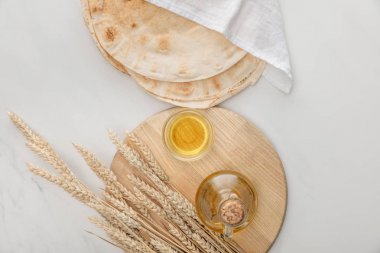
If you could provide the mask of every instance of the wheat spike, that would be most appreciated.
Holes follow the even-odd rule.
[[[117,219],[127,226],[134,229],[141,229],[141,224],[136,220],[122,212],[121,212],[114,208],[109,206],[104,203],[97,201],[92,202],[88,203],[89,206],[94,209],[102,215],[106,217],[111,217]]]
[[[182,212],[183,212],[188,216],[198,221],[198,217],[197,217],[195,208],[192,203],[181,194],[171,189],[156,176],[151,174],[146,176],[150,177],[149,178],[162,193],[167,197],[171,204],[181,211]]]
[[[101,162],[97,159],[95,155],[83,147],[77,144],[73,144],[74,146],[81,155],[87,164],[102,181],[103,181],[107,188],[107,191],[113,195],[117,199],[122,202],[124,202],[124,198],[134,205],[141,212],[143,216],[148,217],[148,213],[146,208],[142,207],[138,200],[133,193],[128,190],[118,181],[116,176],[113,171],[108,168]]]
[[[211,244],[198,234],[197,233],[193,233],[191,237],[200,247],[208,253],[220,253],[220,251],[217,251]]]
[[[160,207],[148,198],[145,194],[141,192],[138,188],[135,187],[133,188],[136,196],[145,207],[157,214],[161,216],[161,217],[165,217],[165,213],[162,209],[161,207]]]
[[[117,135],[113,130],[108,130],[110,140],[111,140],[117,149],[126,160],[133,166],[137,169],[145,174],[154,174],[153,170],[148,166],[138,153],[131,148],[127,145],[121,142]]]
[[[39,135],[32,130],[21,118],[12,112],[8,112],[8,115],[9,117],[13,123],[20,131],[27,140],[34,143],[39,144],[39,147],[42,148],[49,144]]]
[[[161,191],[167,196],[170,202],[177,207],[183,212],[195,219],[197,219],[197,217],[194,206],[187,199],[177,192],[170,189],[149,167],[141,158],[139,154],[137,153],[127,145],[121,142],[114,131],[109,130],[109,136],[111,140],[122,155],[130,164],[139,170],[147,176],[159,189]]]
[[[110,138],[124,158],[135,168],[144,174],[148,181],[146,182],[132,174],[127,177],[134,184],[133,192],[126,189],[117,179],[116,175],[90,152],[79,145],[74,145],[89,166],[104,183],[107,190],[104,194],[105,200],[100,199],[81,182],[48,143],[28,126],[15,114],[9,112],[9,116],[15,125],[27,139],[27,146],[55,169],[60,174],[54,175],[43,169],[31,164],[27,164],[29,171],[57,185],[77,199],[95,210],[106,220],[104,222],[95,218],[94,223],[103,228],[117,245],[128,252],[139,253],[152,253],[156,252],[167,253],[181,252],[202,253],[236,253],[240,251],[200,224],[193,205],[180,193],[173,188],[166,182],[165,173],[155,159],[148,147],[134,135],[130,136],[131,140],[141,151],[142,156],[130,147],[119,140],[114,132],[109,132]],[[148,209],[165,219],[162,224],[169,228],[169,232],[157,225],[153,219],[148,216]]]
[[[170,204],[166,199],[164,195],[153,188],[139,178],[133,175],[129,174],[128,178],[137,188],[143,192],[144,192],[149,196],[157,201],[162,207],[166,215],[166,218],[173,222],[187,235],[191,235],[192,233],[190,229],[186,224],[182,218],[178,215]]]
[[[136,220],[138,220],[138,216],[137,214],[125,201],[117,199],[110,194],[106,192],[104,194],[106,200],[113,206],[121,212],[122,212],[126,215]]]
[[[169,178],[165,171],[164,171],[155,158],[153,154],[147,145],[133,133],[130,133],[128,136],[131,141],[137,146],[142,153],[148,164],[153,171],[162,181],[167,182],[168,182]]]
[[[90,221],[97,226],[105,231],[110,237],[113,240],[120,246],[124,249],[128,249],[136,251],[134,252],[144,253],[148,252],[145,245],[142,245],[142,243],[128,236],[122,231],[120,229],[116,228],[106,221],[102,221],[97,218],[89,218]]]
[[[171,247],[165,243],[161,241],[153,239],[152,238],[150,242],[156,250],[158,250],[159,253],[177,253],[179,252],[175,250]]]
[[[106,215],[112,216],[120,220],[127,225],[134,228],[139,228],[142,226],[138,222],[129,216],[124,213],[118,212],[114,209],[106,206],[98,201],[95,195],[89,191],[84,190],[83,188],[76,185],[70,182],[65,181],[65,180],[55,176],[44,170],[38,167],[31,164],[27,164],[30,171],[39,176],[44,178],[49,181],[59,186],[74,197],[80,201],[88,205],[96,210],[100,213]],[[129,215],[132,214],[126,210]]]
[[[169,232],[181,242],[191,253],[198,253],[200,252],[197,247],[193,244],[191,240],[190,240],[180,231],[173,226],[174,225],[169,224]]]
[[[70,181],[74,181],[78,183],[79,181],[68,167],[49,144],[49,143],[31,129],[22,119],[12,112],[8,112],[9,117],[13,123],[20,131],[27,140],[27,146],[44,160],[48,163],[52,165],[63,177]]]
[[[209,242],[217,249],[221,252],[226,253],[233,253],[233,252],[229,247],[225,245],[222,239],[219,234],[215,234],[212,232],[204,229],[203,225],[195,221],[190,217],[189,217],[182,213],[178,213],[182,218],[189,226],[195,233],[197,233],[204,238]]]
[[[112,195],[116,198],[120,199],[124,196],[130,201],[132,202],[136,200],[131,192],[125,189],[124,186],[120,185],[115,174],[102,163],[97,159],[95,155],[83,147],[77,144],[73,144],[74,146],[88,165],[98,177],[98,178],[102,180],[109,189]]]
[[[59,177],[55,176],[44,170],[34,165],[28,163],[27,166],[30,171],[35,174],[59,186],[71,195],[80,201],[84,203],[88,203],[95,198],[96,198],[94,194],[88,190],[84,189],[83,187]]]

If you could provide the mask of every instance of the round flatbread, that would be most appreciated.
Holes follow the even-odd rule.
[[[98,42],[105,51],[124,67],[149,78],[157,80],[173,82],[187,82],[209,78],[225,71],[244,57],[247,53],[231,43],[219,33],[204,27],[169,11],[151,4],[143,0],[88,0],[89,19],[93,26],[94,34]]]
[[[174,96],[161,96],[155,93],[153,93],[148,90],[145,91],[150,94],[154,97],[161,101],[173,104],[174,105],[182,107],[195,108],[205,109],[206,108],[210,108],[217,105],[227,99],[235,95],[247,87],[256,83],[260,77],[265,67],[265,63],[261,61],[256,71],[251,73],[251,75],[243,79],[238,83],[225,89],[225,90],[216,95],[212,97],[207,98],[203,100],[185,100],[178,98]],[[181,94],[179,86],[175,94]]]
[[[129,74],[150,94],[163,101],[179,106],[195,108],[209,108],[223,101],[241,91],[248,86],[255,83],[259,79],[265,68],[265,62],[248,54],[241,60],[229,69],[222,73],[214,77],[198,81],[190,82],[182,82],[176,83],[159,81],[147,78],[129,70]]]
[[[84,11],[84,17],[89,30],[95,41],[98,48],[103,55],[114,67],[123,72],[131,75],[146,92],[160,100],[179,106],[195,108],[207,108],[215,105],[236,94],[251,84],[255,83],[260,77],[265,67],[265,62],[257,58],[247,54],[236,64],[227,70],[211,78],[192,82],[171,82],[159,81],[145,77],[128,69],[116,60],[102,48],[96,37],[93,27],[88,7],[88,0],[81,0]]]

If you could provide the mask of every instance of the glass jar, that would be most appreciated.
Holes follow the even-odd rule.
[[[203,181],[198,188],[196,196],[196,210],[201,220],[207,227],[216,232],[223,233],[225,237],[232,237],[233,233],[247,227],[252,221],[257,209],[257,194],[254,187],[245,176],[235,171],[220,171],[210,175],[206,178]]]

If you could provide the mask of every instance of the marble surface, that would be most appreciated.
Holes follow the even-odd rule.
[[[303,252],[313,253],[328,252],[380,252],[380,98],[380,2],[376,0],[336,0],[302,1],[281,0],[295,79],[294,90],[288,97],[263,81],[222,104],[226,108],[236,111],[257,124],[275,145],[284,163],[289,185],[289,201],[285,224],[278,239],[270,251],[274,253]],[[80,143],[90,148],[108,163],[112,160],[113,148],[106,136],[106,128],[113,128],[120,133],[132,129],[149,116],[170,106],[146,95],[133,81],[110,66],[101,56],[90,37],[82,19],[79,0],[59,1],[38,0],[28,1],[0,0],[0,253],[15,252],[119,252],[121,251],[87,233],[86,230],[98,232],[85,218],[95,214],[54,186],[30,174],[25,167],[25,162],[29,161],[39,165],[44,164],[27,150],[20,135],[12,126],[5,113],[10,110],[16,112],[50,141],[85,182],[96,189],[102,185],[88,170],[72,148],[71,142]]]

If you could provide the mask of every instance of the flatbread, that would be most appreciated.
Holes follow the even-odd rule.
[[[265,63],[252,55],[247,54],[244,58],[223,73],[207,79],[191,82],[180,82],[176,83],[159,81],[147,78],[132,71],[128,72],[145,90],[151,94],[164,99],[168,99],[173,101],[189,102],[211,100],[217,100],[223,97],[227,98],[245,88],[250,83],[257,80],[261,75],[265,67]]]
[[[143,0],[88,0],[90,22],[93,24],[94,34],[103,49],[118,62],[126,68],[146,77],[157,80],[173,82],[187,82],[205,79],[223,72],[243,58],[247,53],[230,42],[219,33],[202,26],[162,8],[158,7]]]
[[[88,8],[88,0],[81,0],[84,11],[84,17],[89,30],[95,41],[98,48],[103,55],[114,67],[123,72],[131,75],[146,92],[160,100],[179,106],[195,108],[208,108],[217,104],[234,95],[244,89],[250,84],[254,84],[260,77],[265,67],[265,62],[248,54],[236,64],[227,70],[211,78],[192,82],[169,82],[153,80],[143,76],[126,68],[105,51],[97,40],[91,21]]]
[[[149,89],[146,89],[146,92],[150,94],[159,100],[165,102],[170,103],[177,106],[193,108],[199,108],[203,109],[206,108],[210,108],[217,105],[227,99],[235,95],[243,90],[250,85],[254,85],[258,81],[262,74],[264,70],[266,65],[264,61],[259,61],[256,70],[252,72],[247,76],[241,79],[239,82],[229,86],[224,89],[217,92],[212,96],[205,96],[204,99],[196,99],[192,100],[187,98],[183,99],[181,98],[187,93],[188,95],[192,91],[196,91],[196,87],[194,90],[190,87],[185,88],[180,86],[179,85],[173,93],[166,96],[162,96],[153,90],[153,92],[149,91]],[[176,96],[176,94],[180,96]]]
[[[89,0],[80,0],[83,10],[83,15],[86,25],[88,28],[91,35],[94,40],[96,45],[101,53],[105,59],[109,61],[115,68],[124,73],[129,75],[128,70],[126,67],[117,61],[104,50],[97,39],[93,26],[89,10]]]

